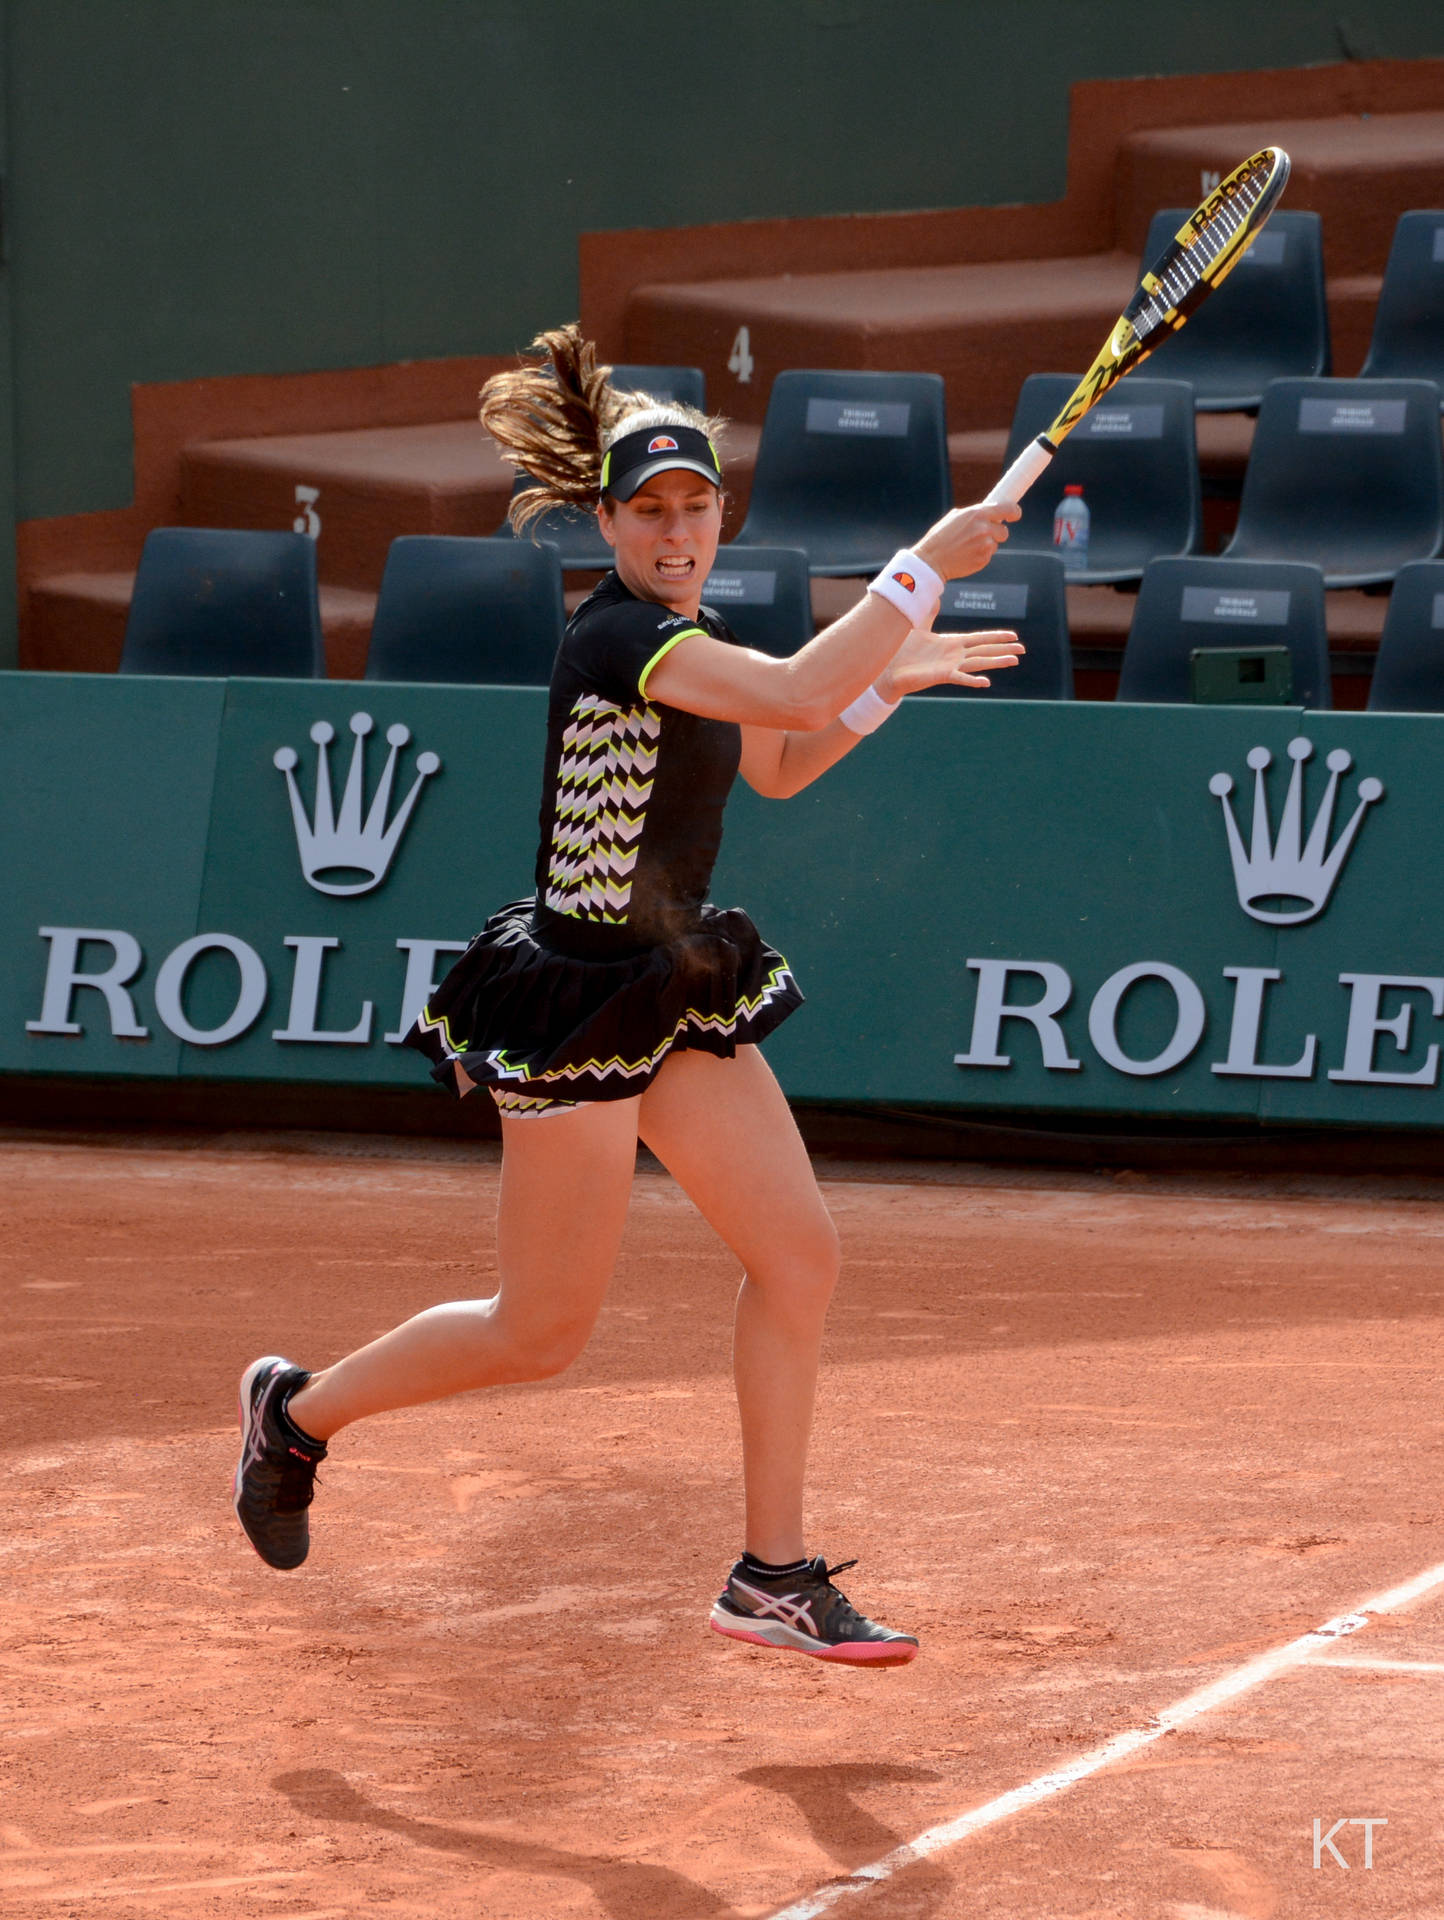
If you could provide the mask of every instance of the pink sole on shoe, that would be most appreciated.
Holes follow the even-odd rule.
[[[920,1648],[905,1642],[872,1642],[846,1643],[815,1651],[805,1648],[781,1647],[763,1635],[745,1630],[718,1626],[715,1621],[710,1621],[711,1629],[723,1636],[762,1646],[773,1651],[797,1652],[807,1657],[843,1664],[866,1666],[887,1666],[908,1664],[917,1654]]]

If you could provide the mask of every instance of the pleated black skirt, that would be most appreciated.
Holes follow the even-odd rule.
[[[692,1049],[730,1059],[739,1045],[760,1042],[804,999],[784,958],[764,942],[745,911],[702,906],[658,944],[637,947],[628,930],[566,920],[525,899],[502,907],[458,958],[405,1039],[431,1061],[433,1078],[455,1093],[454,1062],[478,1085],[544,1100],[587,1102],[629,1098],[645,1090],[671,1052]]]

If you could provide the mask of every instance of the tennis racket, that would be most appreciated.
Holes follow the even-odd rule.
[[[1109,389],[1182,325],[1210,292],[1225,279],[1272,212],[1288,179],[1290,161],[1283,149],[1268,147],[1253,155],[1223,180],[1191,214],[1161,257],[1146,272],[1094,362],[1047,431],[1028,444],[987,496],[985,504],[1018,502],[1055,456],[1063,439]]]

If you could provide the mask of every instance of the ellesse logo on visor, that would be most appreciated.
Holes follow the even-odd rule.
[[[891,578],[902,586],[909,593],[917,592],[916,582],[911,575],[902,571],[893,574]]]
[[[671,435],[659,434],[649,442],[647,450],[648,454],[679,450],[678,443]]]

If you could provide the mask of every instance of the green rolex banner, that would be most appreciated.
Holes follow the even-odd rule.
[[[960,1108],[1439,1126],[1444,1039],[1444,869],[1437,717],[1012,702],[987,698],[913,701],[812,789],[786,803],[735,792],[713,898],[745,906],[792,963],[810,1002],[767,1043],[769,1057],[794,1098]],[[546,695],[534,689],[0,674],[0,1072],[425,1086],[425,1067],[399,1040],[433,984],[491,910],[531,891]]]

